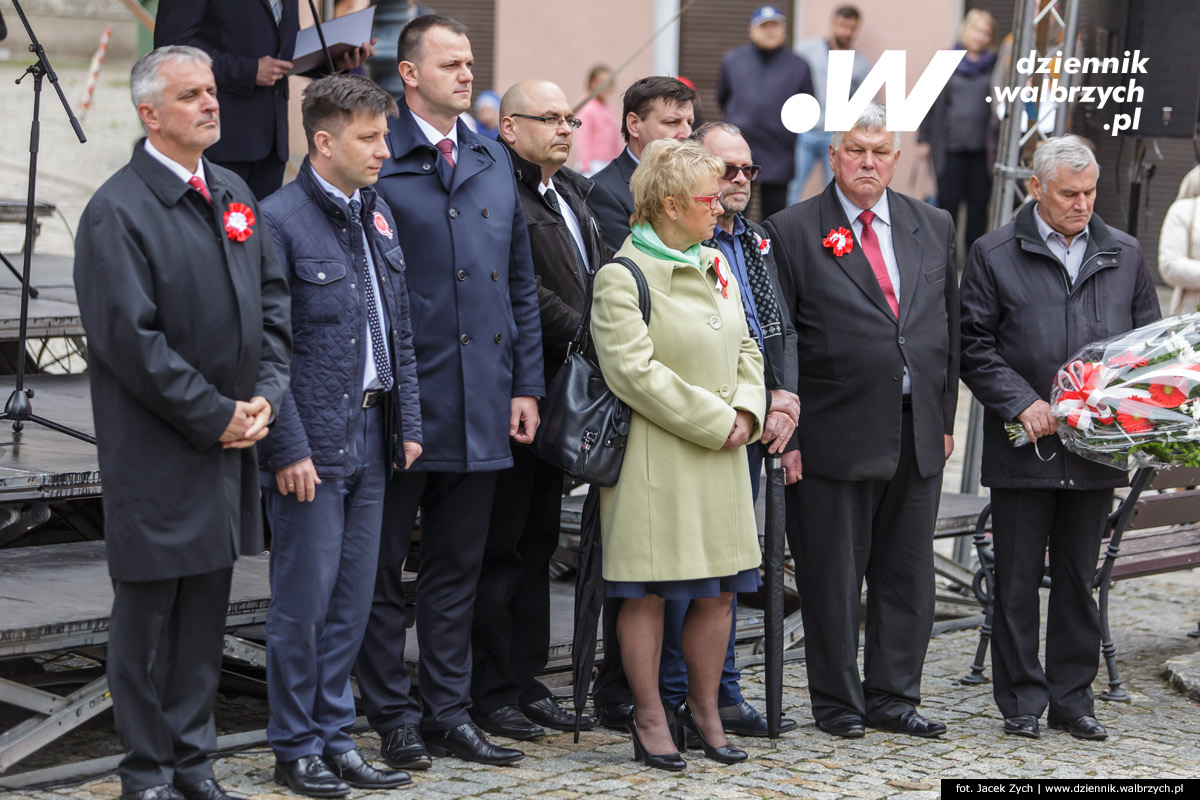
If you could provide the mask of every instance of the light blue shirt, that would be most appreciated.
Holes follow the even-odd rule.
[[[387,319],[382,302],[380,286],[365,229],[361,226],[362,234],[362,243],[366,259],[368,276],[373,283],[373,295],[377,315],[383,330],[384,359],[390,359],[390,350],[388,352]],[[364,392],[383,388],[377,373],[373,341],[370,330],[370,325],[364,312],[364,332],[363,339],[366,344],[366,353],[363,386]],[[327,181],[313,169],[314,177],[330,196],[348,206],[351,200],[361,201],[361,192],[357,188],[351,197],[346,195],[342,191]],[[354,283],[360,280],[356,269],[349,279]]]
[[[892,239],[892,231],[887,189],[874,206],[870,210],[876,215],[871,228],[875,232],[889,278],[892,283],[898,303],[901,289],[900,277]],[[856,241],[861,248],[863,222],[858,218],[864,209],[860,209],[849,200],[835,182],[834,186],[837,197],[851,223]],[[911,395],[911,378],[906,364],[903,373],[902,391],[904,395]]]
[[[746,229],[740,214],[734,218],[734,227],[732,235],[718,224],[715,228],[714,238],[729,264],[737,282],[749,328],[761,351],[764,345],[761,323],[758,317],[747,270],[742,243],[740,238]]]
[[[1075,235],[1069,246],[1064,235],[1056,231],[1042,218],[1039,209],[1035,206],[1034,215],[1039,234],[1053,255],[1062,263],[1068,274],[1071,284],[1075,282],[1082,265],[1087,246],[1088,228]]]

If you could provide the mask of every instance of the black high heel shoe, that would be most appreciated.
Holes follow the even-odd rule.
[[[687,744],[687,732],[690,731],[699,741],[706,757],[721,763],[729,764],[741,762],[747,760],[748,756],[746,751],[728,745],[720,747],[716,747],[710,744],[700,729],[685,700],[680,702],[675,711],[676,729],[676,744],[681,752],[685,752]]]
[[[686,763],[679,753],[659,754],[652,754],[647,751],[641,742],[634,716],[631,714],[628,721],[628,729],[632,736],[634,753],[633,760],[641,762],[650,767],[662,770],[675,772],[684,771]]]

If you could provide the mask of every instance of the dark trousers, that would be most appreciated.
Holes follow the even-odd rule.
[[[787,196],[788,184],[786,181],[781,183],[758,183],[756,190],[760,196],[763,220],[787,207]]]
[[[273,473],[263,472],[263,493],[273,536],[270,560],[271,601],[266,622],[267,674],[269,707],[268,738],[278,761],[292,761],[307,755],[336,755],[356,748],[348,732],[357,716],[349,676],[358,653],[371,608],[383,514],[383,499],[386,482],[385,405],[363,410],[354,443],[357,466],[348,477],[324,477],[312,502],[299,502],[293,494],[281,495]]]
[[[991,496],[995,571],[992,658],[995,700],[1003,716],[1030,715],[1039,718],[1049,705],[1049,720],[1058,722],[1094,713],[1091,685],[1097,674],[1101,639],[1098,609],[1091,590],[1106,519],[1112,508],[1113,490],[1027,490],[991,489]],[[1051,584],[1046,635],[1045,671],[1039,661],[1040,589],[1048,549]]]
[[[789,530],[789,543],[799,571],[808,674],[813,717],[819,721],[839,712],[854,711],[873,723],[895,718],[919,704],[921,672],[933,624],[935,582],[932,539],[940,497],[941,473],[921,479],[914,452],[911,413],[904,412],[900,455],[896,471],[889,481],[843,481],[807,476],[796,485],[799,526]],[[864,577],[868,588],[863,674],[861,680],[857,663],[861,609],[860,598]]]
[[[513,446],[514,467],[498,472],[481,574],[478,583],[472,637],[472,704],[475,711],[485,714],[505,706],[532,703],[553,695],[536,677],[546,666],[550,641],[549,561],[557,548],[561,523],[563,472],[537,457],[529,447]]]
[[[425,730],[447,730],[469,721],[471,670],[471,630],[477,585],[485,546],[496,478],[496,471],[470,473],[396,472],[385,492],[383,532],[371,614],[355,670],[368,721],[381,735],[404,724],[419,724]],[[407,555],[418,508],[421,513],[421,561],[417,584],[416,623],[419,652],[419,700],[410,694],[411,680],[404,656],[407,616],[403,601],[402,566]]]
[[[691,601],[683,600],[665,600],[663,641],[660,662],[660,693],[667,704],[674,706],[685,698],[688,686],[686,664],[683,658],[681,639],[682,624]],[[718,692],[718,707],[739,706],[744,700],[740,687],[740,672],[736,669],[735,654],[737,611],[737,594],[732,598],[732,616],[729,639]],[[765,448],[760,442],[754,442],[747,446],[753,500],[757,501]]]
[[[286,160],[273,149],[271,153],[262,160],[250,162],[220,162],[219,165],[235,173],[245,181],[257,200],[261,201],[274,192],[281,188],[285,171]]]
[[[987,208],[990,197],[992,177],[985,151],[973,152],[952,152],[946,154],[946,162],[941,173],[937,175],[938,206],[950,212],[957,222],[960,205],[965,202],[967,214],[965,227],[964,252],[969,252],[971,245],[987,231]]]
[[[117,729],[125,752],[118,769],[124,793],[130,793],[166,784],[191,785],[214,777],[208,755],[217,747],[212,709],[218,687],[232,572],[232,568],[186,577],[153,581],[114,581],[114,599],[109,634],[107,671]]]

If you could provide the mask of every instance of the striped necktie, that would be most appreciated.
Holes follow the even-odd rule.
[[[283,11],[282,0],[268,0],[275,22],[279,24],[281,20]]]

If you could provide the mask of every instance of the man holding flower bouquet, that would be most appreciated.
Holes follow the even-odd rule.
[[[1022,207],[1013,222],[980,238],[970,250],[962,281],[962,378],[985,408],[982,483],[990,488],[995,559],[992,655],[995,700],[1005,719],[1004,733],[1031,738],[1040,737],[1039,718],[1049,706],[1048,724],[1082,739],[1104,740],[1108,733],[1095,718],[1091,684],[1098,670],[1100,637],[1098,610],[1092,595],[1093,575],[1115,488],[1127,484],[1127,473],[1065,450],[1055,433],[1059,424],[1048,401],[1055,376],[1064,362],[1090,342],[1115,336],[1160,318],[1156,293],[1136,239],[1105,225],[1093,212],[1099,168],[1090,149],[1077,135],[1049,138],[1035,154],[1030,189],[1035,201]],[[1039,594],[1048,546],[1050,583],[1045,670],[1039,662]],[[1014,447],[1006,434],[1005,423],[1018,421],[1036,447]]]

